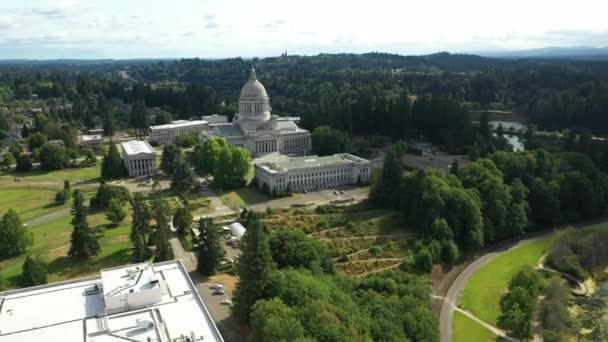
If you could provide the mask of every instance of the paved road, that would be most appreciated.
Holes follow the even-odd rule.
[[[442,303],[439,320],[440,328],[440,336],[442,342],[452,342],[452,325],[453,313],[458,303],[459,296],[471,275],[497,256],[507,251],[517,247],[522,246],[534,241],[545,238],[555,233],[553,230],[533,237],[524,238],[507,246],[501,246],[492,251],[486,253],[478,258],[463,269],[450,286]],[[608,220],[603,219],[592,223],[586,223],[575,225],[576,228],[588,229],[608,224]]]

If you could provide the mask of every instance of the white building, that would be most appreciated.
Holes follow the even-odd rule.
[[[195,341],[215,342],[223,339],[181,262],[176,260],[153,264],[140,264],[103,270],[99,276],[21,289],[0,293],[0,341],[7,342],[40,341],[83,342],[136,341],[178,342]]]
[[[226,139],[229,145],[243,147],[249,150],[254,157],[276,152],[287,154],[301,154],[311,150],[311,137],[308,131],[300,128],[289,118],[282,118],[271,114],[270,100],[263,85],[257,79],[255,71],[252,67],[249,79],[242,89],[239,102],[239,113],[234,115],[232,123],[215,124],[211,125],[208,131],[203,131],[200,136],[202,142],[212,137],[222,137]]]
[[[367,183],[371,180],[371,161],[346,153],[342,153],[324,157],[312,156],[295,157],[281,156],[273,158],[262,158],[254,161],[255,176],[258,187],[271,193],[280,193],[289,191],[296,192],[309,191],[335,187],[348,184]]]
[[[174,142],[176,137],[185,134],[194,132],[198,133],[208,128],[208,122],[203,120],[195,120],[191,121],[187,120],[177,120],[179,121],[174,121],[170,124],[153,126],[150,127],[149,141],[161,144],[168,144]]]
[[[156,158],[157,154],[153,147],[146,141],[133,140],[121,143],[122,153],[124,164],[128,171],[129,176],[136,176],[151,175],[157,173],[157,163]]]
[[[79,135],[78,137],[78,141],[79,145],[84,146],[94,147],[103,144],[104,139],[103,135],[97,134],[93,135]]]

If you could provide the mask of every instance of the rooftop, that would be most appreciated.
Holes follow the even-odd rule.
[[[203,125],[207,124],[207,121],[201,120],[179,120],[175,121],[172,121],[172,123],[163,125],[151,126],[149,130],[153,131],[183,127],[188,126]]]
[[[243,134],[239,126],[235,125],[232,123],[224,123],[218,124],[210,125],[210,130],[203,133],[209,135],[207,136],[225,137],[238,136],[242,136]]]
[[[298,157],[278,156],[279,157],[262,158],[256,159],[254,162],[268,171],[275,172],[301,169],[322,166],[334,165],[355,164],[360,164],[371,163],[367,160],[348,153],[341,153],[328,156],[319,157],[314,155]]]
[[[122,142],[121,145],[123,152],[129,155],[134,155],[142,153],[147,154],[156,154],[156,151],[152,147],[147,141],[131,140],[132,141]]]
[[[0,341],[5,342],[30,341],[98,342],[115,341],[176,341],[223,341],[212,319],[180,261],[175,260],[161,263],[133,265],[105,270],[101,272],[101,277],[87,278],[0,293]],[[158,289],[160,294],[151,301],[148,291]]]

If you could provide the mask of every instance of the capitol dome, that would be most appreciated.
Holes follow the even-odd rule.
[[[239,120],[246,119],[246,120],[263,121],[270,119],[270,110],[271,110],[268,96],[264,86],[257,80],[255,69],[252,66],[248,82],[243,87],[241,91],[239,103]]]

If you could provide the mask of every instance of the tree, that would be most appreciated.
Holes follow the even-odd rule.
[[[108,152],[104,157],[102,162],[101,173],[101,179],[117,179],[122,177],[126,174],[126,170],[121,156],[115,144],[110,142],[110,146]]]
[[[30,155],[25,153],[24,153],[19,155],[19,157],[17,161],[16,171],[19,172],[23,173],[31,171],[32,167],[33,167]]]
[[[187,235],[191,228],[193,219],[192,215],[188,209],[184,207],[179,207],[176,211],[173,218],[173,224],[176,229],[179,236],[183,237]]]
[[[26,287],[47,284],[48,266],[46,262],[39,256],[33,257],[28,254],[22,267],[21,281],[22,285]]]
[[[190,164],[186,161],[180,156],[175,162],[172,177],[171,188],[180,192],[184,192],[189,190],[195,185],[196,179],[194,172]]]
[[[0,259],[8,258],[25,252],[29,247],[33,245],[34,239],[33,233],[27,227],[23,225],[19,216],[13,209],[9,209],[3,216],[0,222]]]
[[[1,169],[4,171],[8,172],[16,162],[15,157],[10,153],[8,153],[3,156],[2,162],[0,165]]]
[[[238,147],[229,146],[221,149],[217,160],[214,164],[213,179],[214,186],[223,189],[228,189],[241,187],[246,183],[246,179],[250,169],[251,169],[251,162],[248,150]]]
[[[268,237],[264,227],[255,214],[251,214],[248,219],[247,230],[242,241],[242,254],[239,259],[236,272],[239,279],[235,291],[233,299],[234,299],[233,313],[239,322],[249,322],[250,318],[250,314],[256,301],[261,299],[267,286],[269,285],[271,273],[275,267],[268,243]]]
[[[73,231],[71,237],[71,242],[68,254],[71,258],[87,259],[98,254],[100,250],[100,246],[94,233],[89,227],[86,216],[86,209],[83,191],[76,189],[73,194],[73,198],[72,213],[73,217],[71,222],[73,227]]]
[[[118,226],[126,217],[127,214],[123,207],[124,201],[117,198],[113,198],[109,203],[106,213],[106,217],[114,226]]]
[[[378,205],[390,208],[394,208],[399,204],[400,188],[403,171],[403,165],[399,153],[393,149],[389,149],[385,157],[382,171],[379,177],[375,177],[372,183],[372,187],[370,191],[370,199]]]
[[[166,111],[161,111],[161,112],[157,114],[155,118],[154,125],[164,125],[169,124],[173,121],[170,113]]]
[[[40,168],[45,171],[59,170],[66,167],[69,161],[68,157],[66,153],[66,149],[62,146],[57,144],[45,143],[40,149]]]
[[[202,275],[209,276],[215,273],[224,255],[223,246],[222,248],[219,232],[212,219],[208,217],[204,217],[199,220],[199,229],[198,262],[197,270]]]
[[[105,136],[107,136],[112,137],[118,130],[118,124],[117,124],[113,110],[109,109],[103,116],[103,131]]]
[[[71,196],[70,184],[68,180],[64,181],[64,188],[60,191],[56,193],[55,198],[55,202],[59,204],[64,204],[68,202],[71,197]]]
[[[350,147],[350,139],[347,134],[341,131],[333,129],[331,126],[318,126],[313,132],[311,136],[313,151],[320,156],[331,155],[348,151]]]
[[[170,242],[169,207],[165,199],[161,198],[159,194],[155,194],[156,198],[154,199],[153,212],[155,214],[156,226],[156,235],[155,239],[156,247],[154,257],[154,261],[157,262],[165,261],[173,259],[174,255]]]
[[[252,330],[250,340],[254,342],[276,341],[281,342],[296,341],[304,336],[304,330],[296,311],[277,298],[267,300],[259,300],[255,305],[251,317],[251,324]]]
[[[176,145],[183,148],[189,148],[195,146],[199,141],[199,133],[197,132],[192,132],[190,133],[178,135],[175,139],[175,145]]]
[[[328,252],[319,242],[314,239],[308,238],[302,231],[296,230],[281,230],[272,236],[269,243],[273,259],[279,268],[289,268],[287,267],[299,268],[304,267],[312,270],[331,274],[335,273],[333,262]]]
[[[21,137],[25,139],[27,139],[29,136],[29,128],[27,124],[23,124],[21,132]]]
[[[175,167],[177,163],[182,157],[182,152],[180,148],[174,144],[168,144],[163,146],[163,152],[161,160],[161,170],[167,174],[171,174],[175,171]]]
[[[126,187],[102,183],[98,188],[96,193],[91,200],[91,206],[95,208],[104,210],[108,208],[112,200],[118,200],[121,205],[126,202],[131,200],[131,196],[129,191]]]
[[[32,134],[31,134],[28,139],[28,147],[30,151],[33,151],[34,149],[42,147],[43,145],[47,143],[47,137],[43,133],[37,132]]]
[[[133,246],[133,262],[141,262],[147,260],[149,257],[149,251],[147,247],[147,242],[149,239],[151,231],[150,224],[151,215],[149,206],[146,203],[145,199],[141,193],[137,192],[134,196],[133,201],[133,215],[131,232],[129,238]]]
[[[219,157],[219,155],[222,149],[228,146],[226,141],[224,138],[220,138],[214,137],[206,140],[202,145],[198,145],[195,151],[196,161],[195,167],[198,174],[203,175],[209,174],[213,173],[215,164]]]
[[[130,126],[134,128],[138,136],[144,136],[146,131],[149,129],[149,115],[144,102],[140,100],[141,101],[136,101],[133,105],[131,109],[130,116]]]

